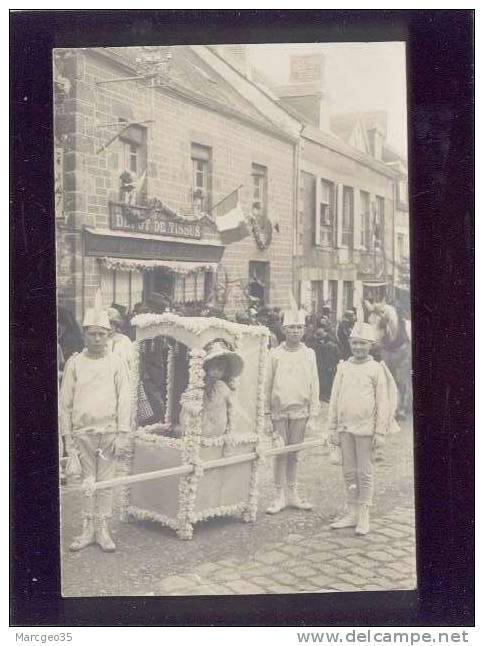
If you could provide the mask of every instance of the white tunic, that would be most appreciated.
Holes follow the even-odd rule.
[[[332,390],[329,411],[329,429],[340,432],[344,431],[361,436],[370,436],[376,433],[385,434],[388,428],[389,410],[389,401],[387,379],[383,366],[370,357],[363,363],[355,362],[353,358],[339,363]]]
[[[105,356],[98,358],[91,358],[85,349],[82,353],[71,356],[66,364],[59,397],[59,426],[62,435],[90,432],[113,433],[130,431],[131,393],[126,365],[122,359],[108,351]]]
[[[291,419],[298,419],[317,415],[319,411],[319,381],[315,354],[313,350],[301,343],[297,349],[293,350],[288,348],[285,342],[270,351],[268,363],[266,407],[270,412],[273,419],[287,417]]]

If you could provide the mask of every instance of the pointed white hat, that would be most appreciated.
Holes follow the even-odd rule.
[[[305,325],[306,318],[306,314],[305,310],[298,308],[296,301],[293,294],[290,289],[288,293],[288,297],[289,305],[290,309],[284,310],[282,312],[283,324],[284,326],[295,325]]]
[[[305,325],[306,317],[306,311],[302,310],[284,310],[282,314],[283,314],[283,326],[296,325]]]
[[[86,310],[83,323],[83,327],[95,326],[111,330],[111,326],[107,312],[102,310],[97,310],[93,308]]]
[[[102,296],[100,290],[97,290],[95,297],[94,307],[86,310],[82,327],[95,326],[111,330],[111,327],[107,311],[102,308]]]
[[[376,342],[376,337],[374,327],[368,323],[356,322],[350,334],[350,338],[358,338],[367,341],[372,342]]]

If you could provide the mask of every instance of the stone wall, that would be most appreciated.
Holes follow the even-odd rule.
[[[139,122],[155,121],[144,124],[147,150],[147,193],[149,197],[157,197],[174,209],[188,214],[192,209],[192,177],[191,144],[195,143],[212,148],[212,204],[216,203],[240,185],[240,201],[243,209],[248,212],[252,203],[252,164],[266,165],[268,176],[268,214],[279,222],[279,232],[274,231],[272,244],[268,250],[260,251],[252,237],[226,247],[222,262],[230,281],[248,282],[248,264],[250,260],[268,260],[271,264],[270,300],[273,305],[285,306],[292,283],[293,205],[293,186],[294,168],[292,143],[235,118],[227,116],[162,89],[149,89],[146,82],[126,81],[98,84],[103,81],[133,75],[128,69],[93,51],[70,50],[69,55],[63,58],[63,72],[72,84],[68,96],[56,113],[56,126],[64,148],[64,225],[59,229],[58,244],[61,251],[58,264],[59,298],[74,307],[78,320],[82,315],[83,308],[89,306],[100,283],[99,267],[95,259],[82,257],[82,227],[109,228],[108,202],[119,200],[119,176],[123,169],[123,146],[118,138],[107,145],[119,129],[116,124],[122,119]]]

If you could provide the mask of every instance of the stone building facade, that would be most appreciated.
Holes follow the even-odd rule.
[[[111,48],[55,51],[56,206],[59,304],[71,310],[79,322],[100,286],[105,306],[115,302],[129,309],[142,300],[154,308],[167,301],[178,303],[219,299],[228,314],[246,306],[251,289],[271,305],[285,307],[292,284],[293,221],[295,212],[294,185],[297,141],[290,125],[294,123],[275,103],[240,75],[231,82],[234,72],[212,48],[186,46],[165,48]],[[226,197],[232,194],[243,212],[253,214],[259,227],[242,240],[224,245],[215,222]]]
[[[384,113],[330,117],[324,75],[324,54],[292,56],[289,83],[274,89],[283,104],[303,125],[301,133],[297,217],[295,221],[295,253],[294,278],[300,301],[307,311],[319,312],[323,305],[330,305],[334,319],[340,319],[346,309],[361,307],[363,297],[379,298],[383,294],[392,296],[395,278],[396,206],[397,173],[384,159],[386,128]]]

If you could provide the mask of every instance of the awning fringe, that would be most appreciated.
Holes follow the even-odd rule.
[[[210,271],[216,271],[217,267],[217,263],[201,263],[185,261],[180,261],[141,259],[129,259],[109,257],[102,257],[97,259],[101,265],[107,269],[114,270],[143,272],[146,271],[151,271],[158,268],[162,268],[168,271],[179,274],[186,274]]]

